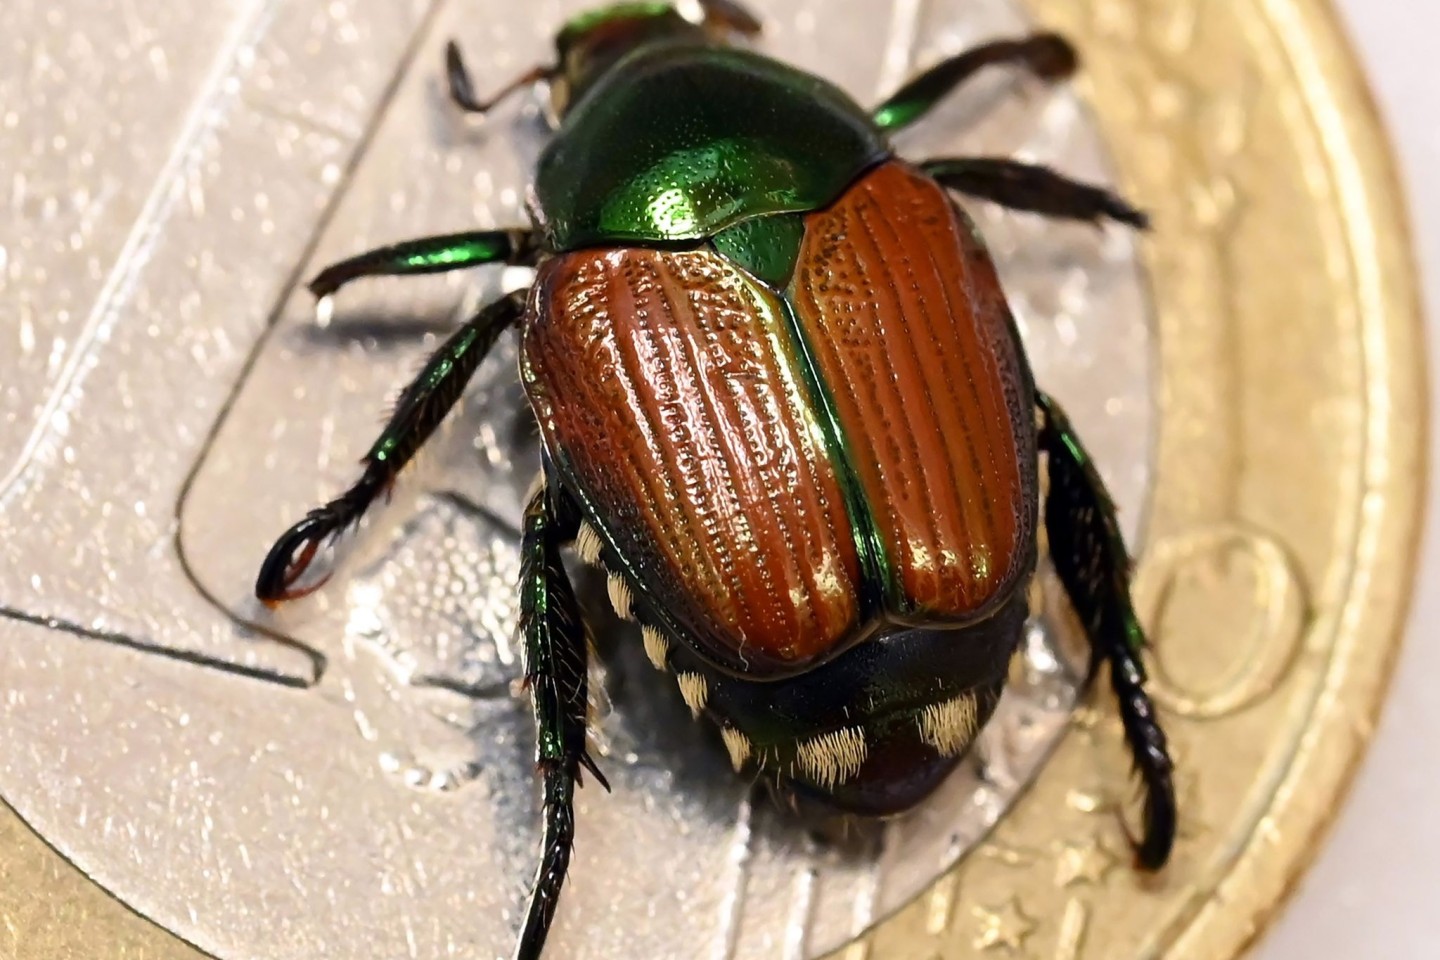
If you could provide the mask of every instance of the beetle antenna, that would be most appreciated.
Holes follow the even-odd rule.
[[[469,72],[465,65],[458,46],[454,40],[449,40],[446,47],[446,68],[449,96],[460,108],[468,113],[483,115],[512,93],[542,81],[550,81],[555,75],[558,69],[553,66],[538,65],[518,77],[487,100],[483,101],[477,98]]]

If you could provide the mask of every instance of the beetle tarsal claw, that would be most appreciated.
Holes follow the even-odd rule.
[[[633,620],[633,594],[629,585],[620,575],[610,574],[607,579],[607,590],[610,601],[615,611],[620,618],[626,620]]]
[[[973,693],[966,693],[949,700],[926,707],[919,719],[920,738],[946,757],[958,755],[971,743],[978,729],[979,713],[977,700]]]
[[[858,773],[867,756],[868,746],[862,729],[858,727],[845,727],[799,743],[796,756],[796,765],[808,781],[823,789],[829,789],[843,783]]]
[[[575,547],[577,554],[584,563],[591,566],[599,565],[603,543],[597,531],[587,522],[582,522],[575,540]]]
[[[728,727],[721,727],[721,735],[733,768],[739,774],[751,757],[753,749],[751,741],[745,734],[736,729]]]
[[[668,655],[668,641],[660,630],[650,625],[642,626],[642,637],[646,656],[656,669],[662,671],[666,670]]]
[[[705,708],[709,693],[707,680],[699,673],[683,672],[675,676],[683,698],[693,717],[698,718]]]

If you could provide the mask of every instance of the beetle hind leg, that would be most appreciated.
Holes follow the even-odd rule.
[[[921,169],[947,189],[996,203],[1009,209],[1039,214],[1048,217],[1096,223],[1108,220],[1144,230],[1150,226],[1149,217],[1120,196],[1101,187],[1076,181],[1046,167],[1002,158],[938,158],[922,162]]]
[[[567,872],[574,838],[573,792],[584,766],[607,791],[610,787],[587,751],[587,638],[578,601],[561,560],[561,546],[574,537],[579,525],[578,511],[556,487],[543,487],[532,496],[524,516],[521,552],[520,630],[524,644],[526,676],[537,730],[536,762],[543,781],[543,847],[517,949],[516,960],[533,960],[541,955]]]
[[[1044,393],[1036,393],[1042,420],[1040,443],[1048,458],[1049,493],[1045,505],[1045,521],[1050,543],[1052,561],[1091,643],[1093,666],[1107,661],[1128,745],[1145,791],[1143,837],[1135,843],[1137,862],[1146,869],[1157,869],[1167,862],[1175,840],[1177,814],[1172,764],[1163,730],[1145,688],[1146,673],[1141,656],[1146,640],[1132,605],[1129,588],[1130,562],[1117,524],[1115,509],[1090,459],[1060,407]]]

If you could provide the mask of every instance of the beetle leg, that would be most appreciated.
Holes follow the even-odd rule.
[[[994,41],[958,54],[938,63],[910,81],[873,111],[872,116],[881,129],[893,132],[908,126],[921,118],[949,93],[990,65],[1014,65],[1045,81],[1062,80],[1072,75],[1078,66],[1078,55],[1068,41],[1056,34],[1042,33],[1023,38]]]
[[[351,281],[364,277],[381,276],[405,276],[445,272],[496,263],[517,266],[534,265],[539,253],[538,236],[530,229],[515,228],[500,230],[469,232],[421,238],[375,249],[328,266],[310,281],[308,288],[318,299],[329,296]]]
[[[479,100],[474,91],[473,83],[458,46],[454,40],[447,41],[445,56],[448,92],[453,102],[467,113],[485,114],[506,97],[515,92],[539,82],[552,79],[556,73],[556,68],[552,66],[537,65],[508,84],[486,101]]]
[[[932,159],[921,164],[922,170],[948,189],[994,202],[1010,209],[1094,223],[1107,219],[1123,223],[1139,229],[1149,229],[1149,217],[1121,197],[1103,188],[1072,180],[1046,167],[1000,158],[959,158],[955,159]]]
[[[583,765],[608,790],[608,784],[587,753],[587,637],[579,605],[561,559],[561,547],[577,534],[579,512],[552,486],[540,488],[531,499],[524,515],[521,555],[520,629],[524,643],[526,675],[537,731],[536,763],[543,779],[544,803],[543,849],[515,956],[517,960],[535,960],[542,952],[566,875],[574,836],[573,791]]]
[[[1147,640],[1132,606],[1129,583],[1131,564],[1116,521],[1116,511],[1093,464],[1060,407],[1042,392],[1036,395],[1042,418],[1040,444],[1048,459],[1049,493],[1044,507],[1053,564],[1086,631],[1094,661],[1109,661],[1112,687],[1119,701],[1124,731],[1145,789],[1144,836],[1136,845],[1137,861],[1146,869],[1157,869],[1166,863],[1174,843],[1176,828],[1176,805],[1167,740],[1144,685],[1147,678],[1141,655]]]
[[[755,15],[735,0],[698,0],[706,25],[736,32],[745,36],[754,36],[761,33],[763,24]]]
[[[260,568],[255,589],[257,598],[269,605],[306,595],[320,585],[295,586],[315,557],[322,542],[356,523],[381,492],[388,492],[398,474],[441,423],[500,334],[524,313],[525,294],[515,293],[485,307],[455,333],[432,356],[415,380],[402,392],[388,424],[362,461],[364,470],[359,480],[344,494],[311,512],[277,540]]]

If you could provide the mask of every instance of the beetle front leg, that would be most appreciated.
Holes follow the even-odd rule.
[[[1046,33],[1023,38],[996,41],[965,51],[940,62],[906,84],[871,113],[875,121],[885,131],[895,132],[919,120],[947,95],[987,67],[994,65],[1014,65],[1045,81],[1058,81],[1072,76],[1078,65],[1078,56],[1069,42],[1059,35]]]
[[[1036,393],[1042,420],[1039,442],[1048,459],[1049,491],[1044,510],[1052,561],[1090,641],[1093,665],[1107,660],[1127,740],[1145,789],[1144,836],[1136,845],[1137,861],[1146,869],[1159,869],[1168,859],[1175,839],[1177,810],[1173,782],[1173,767],[1164,733],[1144,685],[1147,679],[1141,653],[1147,643],[1130,598],[1130,561],[1116,521],[1116,511],[1093,464],[1060,407],[1044,393]]]
[[[325,580],[303,587],[295,586],[316,557],[321,543],[357,522],[377,497],[390,489],[396,477],[439,426],[502,331],[521,317],[525,305],[524,294],[517,292],[483,308],[435,352],[415,380],[401,394],[388,424],[362,461],[365,467],[360,479],[341,496],[313,510],[277,540],[261,566],[255,586],[256,597],[270,606],[314,592]]]
[[[923,171],[950,190],[991,201],[1009,209],[1093,223],[1108,219],[1140,229],[1149,228],[1149,217],[1121,197],[1103,188],[1073,180],[1046,167],[1000,158],[929,159],[920,165]]]
[[[506,97],[515,92],[540,82],[553,79],[557,71],[555,66],[538,65],[523,73],[485,101],[478,100],[473,83],[457,43],[451,39],[447,42],[445,55],[448,92],[453,102],[463,111],[473,114],[484,115]]]
[[[732,31],[745,36],[756,36],[762,32],[762,23],[751,11],[735,0],[698,0],[706,25]]]
[[[526,675],[537,731],[536,763],[543,779],[544,801],[543,849],[515,956],[517,960],[535,960],[540,956],[551,925],[569,863],[574,834],[573,793],[583,765],[607,791],[610,787],[588,754],[586,745],[587,683],[587,639],[579,605],[561,559],[561,546],[574,538],[579,527],[579,514],[553,486],[537,490],[525,511],[522,536],[520,626],[524,644]]]
[[[308,288],[318,299],[329,296],[346,284],[363,277],[386,276],[405,276],[438,273],[497,263],[515,266],[533,266],[539,254],[538,236],[529,228],[467,232],[422,238],[375,249],[344,260],[325,268],[310,281]]]

